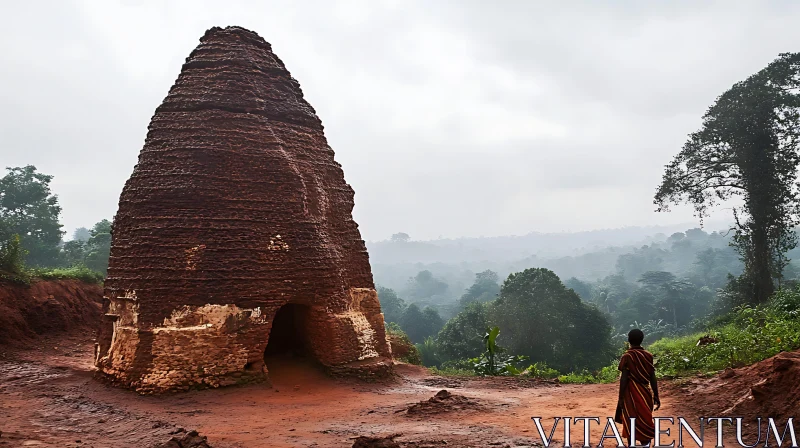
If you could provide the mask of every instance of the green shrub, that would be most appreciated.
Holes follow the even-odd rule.
[[[419,352],[416,346],[411,341],[407,334],[396,323],[392,322],[385,325],[387,335],[395,339],[397,339],[408,348],[408,353],[404,356],[397,358],[400,361],[416,365],[422,365],[422,360]]]
[[[425,366],[432,367],[439,366],[442,362],[441,357],[439,354],[439,348],[437,343],[433,336],[429,336],[424,339],[423,343],[415,344],[415,347],[418,352],[421,359],[421,364]]]
[[[617,381],[619,372],[616,363],[602,368],[601,370],[595,373],[591,373],[585,370],[580,372],[572,372],[568,374],[559,376],[558,378],[560,383],[575,384],[586,384],[609,383]]]
[[[550,379],[559,377],[559,372],[555,369],[548,367],[546,363],[542,362],[531,364],[528,368],[524,369],[521,375],[529,376],[530,377],[535,378]]]
[[[21,240],[19,235],[14,235],[6,240],[0,242],[0,278],[17,283],[29,284],[30,278],[25,268],[24,259],[28,252],[21,246]]]
[[[33,277],[45,280],[70,279],[82,281],[86,283],[98,284],[103,282],[104,276],[102,273],[92,270],[85,266],[74,266],[67,268],[40,268],[31,270],[30,272]]]
[[[529,360],[528,356],[516,355],[517,356],[507,355],[505,349],[497,345],[496,340],[501,330],[496,326],[492,328],[487,328],[483,338],[486,351],[480,356],[469,360],[476,374],[484,376],[507,375],[518,375],[523,372],[518,366],[523,362]]]
[[[773,356],[782,351],[789,351],[800,348],[800,320],[794,307],[795,299],[779,293],[768,305],[756,307],[745,306],[735,309],[726,324],[715,327],[706,332],[700,332],[680,337],[661,339],[648,348],[655,355],[656,371],[659,376],[680,376],[699,372],[707,373],[751,364]],[[710,336],[714,342],[703,345],[697,345],[702,336]]]
[[[431,367],[430,369],[431,373],[435,375],[446,376],[456,376],[460,377],[464,376],[468,376],[472,377],[477,375],[472,368],[461,368],[445,365],[448,363],[444,363],[441,367]]]
[[[794,288],[796,289],[782,290],[777,291],[771,300],[769,305],[772,310],[780,313],[780,312],[795,316],[795,318],[800,310],[800,288]]]

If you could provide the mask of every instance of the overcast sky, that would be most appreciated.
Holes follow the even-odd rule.
[[[647,2],[643,1],[572,2],[431,0],[365,1],[135,1],[0,1],[0,166],[34,165],[55,177],[52,186],[63,207],[62,221],[68,232],[114,215],[123,184],[133,170],[150,119],[177,76],[184,61],[208,27],[238,25],[254,30],[271,42],[322,119],[327,138],[356,193],[355,217],[366,240],[381,240],[401,230],[418,239],[554,232],[693,222],[691,210],[683,208],[668,214],[655,213],[652,198],[664,168],[690,133],[699,127],[702,114],[725,89],[765,66],[781,52],[800,51],[800,1]]]

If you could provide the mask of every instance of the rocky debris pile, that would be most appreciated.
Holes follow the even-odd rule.
[[[194,430],[173,436],[169,441],[155,447],[156,448],[212,448],[207,442],[207,437],[199,435],[198,431]]]
[[[407,408],[407,415],[421,416],[441,414],[455,411],[474,410],[479,410],[484,408],[477,400],[459,395],[453,394],[446,390],[441,390],[428,400],[419,402]]]

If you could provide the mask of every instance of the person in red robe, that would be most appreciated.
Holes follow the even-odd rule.
[[[623,437],[632,444],[631,437],[631,417],[635,418],[635,438],[641,446],[649,444],[654,437],[655,431],[653,417],[654,403],[656,410],[660,408],[660,404],[653,360],[653,355],[640,346],[644,338],[644,333],[639,329],[632,329],[627,336],[630,347],[622,356],[618,368],[622,373],[620,383],[620,388],[615,421],[623,425]]]

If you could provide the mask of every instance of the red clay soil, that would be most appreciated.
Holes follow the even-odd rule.
[[[403,364],[397,367],[398,376],[391,382],[371,383],[329,378],[309,359],[267,358],[273,385],[262,384],[152,396],[144,396],[109,386],[94,378],[93,354],[94,334],[84,326],[97,318],[93,310],[99,310],[99,289],[69,281],[38,283],[28,289],[18,286],[0,288],[2,332],[11,342],[0,343],[0,447],[32,446],[55,447],[212,447],[216,448],[267,447],[522,447],[541,443],[531,417],[539,415],[548,431],[556,416],[613,416],[618,384],[572,385],[512,378],[452,378],[431,375],[427,369]],[[752,366],[723,373],[719,377],[662,384],[662,408],[654,415],[691,417],[729,415],[782,417],[796,415],[799,399],[800,353],[785,353]],[[24,347],[13,338],[55,330],[54,334],[32,337]],[[582,427],[573,426],[572,444],[582,443]],[[592,444],[598,442],[604,426],[592,425]],[[564,439],[561,425],[554,435],[557,446]],[[715,443],[715,430],[706,431],[706,443]],[[435,411],[419,414],[404,411],[422,407]],[[736,444],[732,431],[725,432],[725,443]]]
[[[398,377],[393,383],[367,383],[328,377],[311,362],[293,359],[268,359],[274,387],[262,384],[152,396],[145,396],[106,385],[93,379],[92,338],[80,335],[39,338],[34,347],[24,350],[0,345],[0,447],[24,446],[73,447],[156,447],[196,430],[213,448],[270,447],[315,447],[398,446],[405,448],[434,447],[523,447],[541,443],[530,417],[539,415],[548,429],[556,416],[611,416],[616,402],[617,384],[563,385],[545,382],[517,381],[507,378],[445,378],[431,375],[426,369],[402,364],[397,367]],[[443,412],[412,418],[402,411],[437,394],[445,386],[450,392],[480,403],[482,408],[465,412]],[[667,387],[662,395],[663,406],[656,416],[694,416],[677,389]],[[577,425],[572,432],[573,444],[582,443],[582,429]],[[603,429],[592,425],[592,444],[596,444]],[[380,439],[393,436],[382,445],[369,445],[365,438]],[[554,439],[562,440],[561,425]],[[706,431],[709,444],[715,431]]]
[[[29,342],[38,335],[49,334],[86,328],[90,328],[93,333],[98,326],[102,315],[101,311],[102,287],[74,280],[34,281],[31,286],[0,280],[0,344]]]
[[[695,378],[677,387],[677,392],[687,396],[687,403],[696,414],[710,416],[735,416],[743,418],[743,423],[755,433],[757,418],[774,418],[776,424],[782,428],[788,417],[796,417],[800,412],[800,351],[780,353],[773,357],[752,365],[736,369],[729,369],[710,379]],[[762,425],[762,431],[767,428]]]

